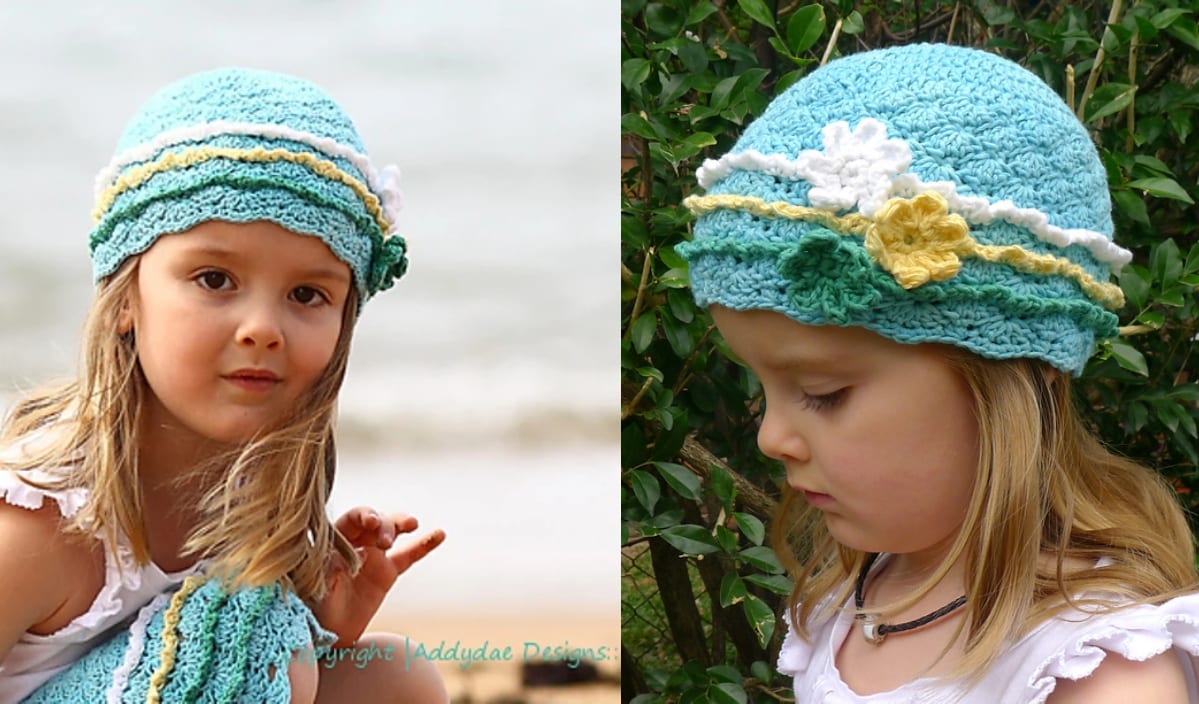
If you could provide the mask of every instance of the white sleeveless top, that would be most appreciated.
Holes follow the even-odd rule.
[[[138,567],[127,542],[123,539],[117,547],[115,561],[109,551],[105,549],[105,582],[88,610],[54,633],[46,636],[24,633],[0,664],[0,704],[15,704],[105,640],[108,635],[131,620],[138,610],[159,594],[183,582],[185,578],[199,569],[199,564],[182,572],[165,573],[153,563]],[[40,508],[47,497],[56,501],[61,514],[66,517],[74,516],[87,501],[85,489],[71,489],[60,492],[44,491],[26,484],[12,471],[0,468],[0,499],[10,504],[32,510]],[[21,473],[42,484],[54,476],[42,470]]]
[[[843,682],[834,659],[844,639],[854,631],[853,609],[850,604],[813,631],[811,644],[801,639],[789,628],[778,657],[778,671],[793,677],[796,701],[830,704],[909,704],[1043,704],[1055,688],[1058,679],[1077,680],[1090,676],[1105,658],[1113,653],[1133,661],[1142,661],[1172,649],[1180,659],[1187,679],[1190,703],[1199,704],[1195,678],[1199,668],[1199,594],[1181,596],[1158,606],[1141,605],[1103,614],[1087,614],[1079,611],[1067,612],[1038,626],[1003,654],[977,684],[967,690],[960,683],[930,678],[917,679],[890,691],[869,695],[857,695]]]

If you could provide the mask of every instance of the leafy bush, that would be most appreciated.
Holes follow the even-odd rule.
[[[1118,279],[1129,301],[1121,315],[1126,335],[1100,349],[1075,385],[1090,423],[1115,449],[1152,465],[1168,476],[1189,508],[1199,504],[1196,364],[1193,359],[1199,279],[1199,220],[1192,205],[1199,164],[1199,142],[1194,138],[1199,48],[1199,1],[1144,0],[1125,10],[1122,3],[1050,3],[841,1],[812,4],[766,0],[624,0],[622,10],[622,548],[624,555],[624,700],[638,702],[789,702],[790,686],[773,668],[784,627],[777,615],[791,584],[764,539],[783,472],[757,452],[755,413],[762,399],[753,373],[734,363],[706,311],[696,308],[687,289],[687,266],[673,248],[688,238],[691,217],[681,205],[702,159],[729,151],[743,127],[762,112],[769,100],[829,57],[901,43],[936,41],[987,48],[1031,68],[1075,107],[1099,146],[1113,196],[1118,241],[1136,256]]]

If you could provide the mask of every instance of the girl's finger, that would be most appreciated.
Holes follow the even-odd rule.
[[[422,559],[434,549],[443,543],[446,537],[445,531],[437,529],[418,541],[412,542],[388,554],[388,558],[396,570],[397,574],[402,574],[416,562]]]

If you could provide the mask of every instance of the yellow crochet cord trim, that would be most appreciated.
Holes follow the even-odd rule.
[[[194,575],[187,578],[180,589],[172,598],[168,609],[164,612],[162,637],[163,641],[162,657],[160,666],[152,675],[146,697],[147,704],[161,704],[161,689],[164,685],[167,677],[175,662],[178,637],[176,631],[185,599],[207,580],[199,575]]]
[[[306,166],[319,175],[344,184],[354,191],[384,233],[389,232],[389,226],[383,213],[380,201],[364,184],[331,161],[319,158],[309,153],[275,149],[268,150],[261,147],[250,149],[225,148],[208,146],[167,153],[155,161],[129,169],[101,193],[92,212],[93,221],[98,223],[117,197],[124,192],[140,186],[157,173],[184,168],[219,158],[248,162],[264,163],[286,161]]]
[[[1079,265],[1064,258],[1032,252],[1017,245],[982,245],[967,235],[952,250],[955,254],[1008,265],[1026,273],[1062,276],[1074,280],[1088,297],[1110,309],[1118,309],[1124,305],[1123,291],[1114,284],[1098,282]],[[875,221],[855,213],[840,215],[828,210],[796,205],[784,202],[767,202],[760,198],[727,194],[704,196],[690,196],[682,203],[697,217],[721,209],[739,210],[759,216],[817,223],[840,234],[866,236],[876,225]],[[907,199],[892,199],[879,213],[888,212],[893,205],[907,202]]]

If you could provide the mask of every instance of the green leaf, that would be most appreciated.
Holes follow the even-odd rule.
[[[739,76],[733,76],[721,80],[713,89],[709,97],[708,106],[712,109],[717,111],[722,110],[728,105],[731,93],[738,81]]]
[[[1138,179],[1127,184],[1129,188],[1140,189],[1156,197],[1177,200],[1190,204],[1194,204],[1193,199],[1174,179],[1162,177]]]
[[[817,4],[812,4],[800,8],[793,13],[788,21],[786,32],[787,44],[793,54],[799,55],[811,48],[822,36],[826,27],[826,20],[823,7]]]
[[[644,353],[652,341],[657,328],[656,316],[653,311],[646,311],[641,314],[633,324],[631,336],[631,340],[634,350],[638,353]]]
[[[984,20],[988,25],[993,26],[1007,24],[1013,21],[1016,16],[1014,11],[1007,7],[993,0],[982,0],[979,4]]]
[[[762,683],[769,683],[774,677],[774,671],[765,661],[759,660],[753,662],[750,667],[750,675],[755,679]]]
[[[784,596],[789,595],[793,588],[792,582],[786,577],[782,575],[769,575],[753,574],[745,577],[745,581],[765,588],[777,594]]]
[[[1138,15],[1134,17],[1137,33],[1142,40],[1151,41],[1156,37],[1159,28],[1148,19]]]
[[[726,573],[722,579],[719,596],[721,607],[728,607],[745,599],[748,594],[746,587],[741,577],[735,573]]]
[[[773,14],[763,0],[737,0],[737,3],[743,11],[755,21],[773,30],[775,27],[775,22]]]
[[[1178,289],[1171,289],[1162,292],[1157,298],[1156,302],[1173,307],[1181,307],[1186,304],[1182,291]]]
[[[708,65],[708,56],[705,48],[701,43],[687,39],[678,50],[678,56],[685,70],[692,74],[697,74],[705,70]],[[673,97],[669,100],[663,100],[661,104],[667,104],[673,101]]]
[[[1122,340],[1113,340],[1111,346],[1113,355],[1120,367],[1144,376],[1148,377],[1148,370],[1146,361],[1142,353],[1138,350]]]
[[[702,501],[703,496],[701,483],[698,477],[683,465],[667,462],[653,462],[654,466],[658,469],[661,476],[671,488],[684,498],[696,501]]]
[[[727,510],[731,511],[734,499],[735,491],[733,481],[730,475],[721,467],[713,466],[710,473],[709,480],[710,489],[725,508]]]
[[[1169,110],[1168,117],[1171,125],[1178,137],[1180,142],[1186,142],[1187,138],[1192,130],[1192,110],[1188,109]]]
[[[622,135],[633,134],[651,140],[658,139],[657,135],[648,121],[640,115],[635,113],[627,113],[621,116],[621,131]]]
[[[622,216],[621,221],[621,241],[636,249],[644,249],[648,244],[648,234],[647,229],[643,221],[639,218],[628,216]]]
[[[849,15],[844,18],[842,25],[842,33],[848,35],[856,35],[864,31],[864,20],[859,11],[855,9]]]
[[[694,318],[695,308],[693,303],[688,295],[676,290],[667,291],[667,298],[668,306],[672,315],[681,322],[686,324],[690,324]]]
[[[1085,109],[1086,117],[1085,122],[1090,123],[1125,109],[1133,100],[1138,87],[1120,83],[1109,83],[1094,91],[1087,103]]]
[[[624,87],[631,92],[637,87],[647,80],[651,72],[652,65],[647,59],[641,58],[632,58],[623,62],[621,68],[621,82]]]
[[[736,553],[738,541],[737,534],[723,525],[717,525],[715,529],[715,538],[717,543],[724,552],[731,554]]]
[[[689,274],[687,269],[672,268],[658,277],[657,282],[660,287],[675,289],[685,288],[689,282]]]
[[[681,508],[674,508],[660,512],[649,519],[648,523],[660,531],[679,524],[683,521],[684,513]]]
[[[1148,410],[1144,403],[1137,402],[1132,402],[1128,404],[1127,418],[1131,425],[1131,431],[1135,433],[1143,429],[1148,421]]]
[[[717,8],[710,2],[706,0],[695,4],[691,9],[685,21],[685,26],[693,26],[700,23],[709,16],[717,12]]]
[[[747,618],[757,637],[760,644],[765,647],[773,634],[775,626],[775,615],[769,606],[759,598],[750,593],[742,603]]]
[[[1159,29],[1165,29],[1175,22],[1179,18],[1187,14],[1189,11],[1185,9],[1173,8],[1169,8],[1155,14],[1150,20],[1153,25]]]
[[[1120,287],[1124,292],[1128,301],[1137,309],[1143,309],[1146,305],[1150,291],[1149,272],[1141,266],[1129,265],[1121,269],[1118,279]]]
[[[1112,197],[1118,209],[1133,220],[1146,226],[1151,225],[1144,200],[1139,194],[1125,189],[1112,190]]]
[[[708,691],[709,701],[713,704],[747,704],[747,696],[741,684],[726,683],[714,684]]]
[[[718,142],[713,135],[707,132],[696,132],[686,137],[684,141],[689,144],[698,148],[702,148],[716,144]]]
[[[682,29],[684,18],[677,10],[661,3],[650,3],[645,10],[644,15],[648,29],[660,38],[667,38],[677,36]]]
[[[667,340],[675,354],[680,358],[685,358],[691,353],[694,343],[688,327],[684,324],[679,322],[672,317],[663,315],[662,326]]]
[[[694,524],[683,524],[670,527],[661,532],[661,537],[681,552],[688,555],[699,555],[708,554],[720,551],[719,547],[710,533],[702,527]]]
[[[1199,29],[1197,29],[1196,23],[1188,18],[1183,17],[1177,19],[1164,29],[1171,35],[1194,49],[1199,50]]]
[[[762,521],[753,515],[741,512],[733,512],[733,516],[741,533],[755,545],[761,545],[765,537],[765,529]]]
[[[660,497],[660,485],[656,477],[642,470],[632,470],[629,475],[630,483],[636,498],[651,514]]]
[[[1186,400],[1194,402],[1199,402],[1199,383],[1187,383],[1175,387],[1166,393],[1166,397],[1182,400]]]
[[[652,378],[660,383],[664,383],[664,376],[661,371],[653,367],[637,367],[636,372],[644,378]]]
[[[754,567],[767,573],[780,574],[786,572],[772,549],[765,546],[756,546],[741,551],[739,555],[740,558]]]
[[[728,665],[715,665],[706,669],[713,683],[722,682],[741,684],[743,681],[743,677],[739,671],[733,667]]]
[[[1176,283],[1182,274],[1183,264],[1180,250],[1172,237],[1154,246],[1150,256],[1150,269],[1156,282],[1164,289]]]

